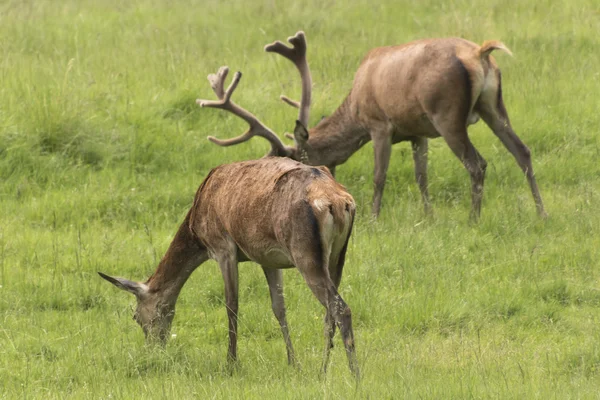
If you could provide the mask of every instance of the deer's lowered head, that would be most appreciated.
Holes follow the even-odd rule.
[[[133,318],[142,328],[148,343],[157,343],[162,345],[166,344],[167,339],[169,335],[175,309],[175,302],[165,301],[156,292],[152,293],[146,284],[132,281],[122,278],[115,278],[99,272],[100,276],[117,287],[134,295],[137,300],[137,306]]]
[[[141,327],[145,335],[147,343],[164,345],[170,336],[171,325],[175,314],[175,306],[181,289],[196,267],[208,259],[207,249],[194,237],[189,228],[190,213],[188,213],[183,224],[179,228],[167,251],[159,263],[155,272],[144,283],[121,278],[117,278],[98,272],[101,277],[120,289],[130,293],[136,297],[137,303],[133,318]]]

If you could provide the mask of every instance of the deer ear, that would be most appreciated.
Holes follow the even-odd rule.
[[[297,144],[297,145],[301,146],[305,144],[308,140],[309,136],[309,134],[306,128],[301,122],[297,120],[296,125],[294,131],[294,138]]]
[[[136,295],[136,297],[142,297],[148,293],[148,288],[145,284],[132,281],[122,278],[115,278],[99,272],[97,273],[104,279],[121,289]]]

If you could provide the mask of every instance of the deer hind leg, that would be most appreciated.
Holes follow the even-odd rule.
[[[508,115],[503,103],[500,83],[498,87],[497,97],[493,96],[484,97],[477,103],[477,108],[483,120],[515,158],[519,166],[526,176],[535,202],[537,211],[540,216],[544,218],[547,216],[538,187],[532,165],[530,150],[519,138],[512,128]]]
[[[466,126],[461,119],[448,118],[446,115],[446,118],[434,119],[434,125],[438,131],[445,140],[452,151],[461,161],[470,174],[472,186],[471,191],[472,207],[470,216],[472,221],[477,221],[480,215],[485,175],[487,163],[472,144],[468,136]]]
[[[263,267],[263,271],[267,280],[269,288],[273,312],[279,323],[284,339],[286,346],[288,362],[289,365],[295,365],[296,361],[295,354],[290,337],[286,316],[286,311],[283,292],[283,279],[281,270],[268,268]]]
[[[359,376],[359,371],[356,360],[352,320],[350,307],[344,301],[337,291],[334,284],[325,271],[327,271],[319,263],[300,269],[309,287],[317,298],[326,309],[325,330],[330,336],[325,339],[328,345],[333,335],[333,329],[329,329],[328,325],[333,321],[340,330],[346,351],[350,369],[357,379]],[[324,360],[324,367],[325,369],[328,360]],[[328,357],[329,347],[326,354],[328,359]]]
[[[325,343],[322,368],[323,373],[326,373],[329,363],[330,356],[331,350],[334,347],[333,338],[335,334],[335,320],[327,308],[324,320],[324,329]]]
[[[342,274],[345,261],[345,257],[352,228],[352,226],[350,226],[347,237],[337,257],[331,257],[329,264],[329,273],[336,289],[338,289],[341,282]],[[333,342],[333,338],[335,334],[336,323],[331,313],[327,310],[324,322],[324,331],[326,340],[325,345],[323,367],[323,372],[325,373],[327,369],[331,350],[334,346]]]
[[[332,321],[340,330],[346,351],[350,369],[357,380],[359,376],[359,371],[356,360],[351,311],[337,291],[337,286],[341,278],[341,270],[336,269],[334,276],[330,276],[330,262],[343,263],[343,257],[330,257],[332,251],[336,256],[340,250],[346,247],[348,236],[343,243],[335,243],[333,217],[328,209],[324,210],[313,210],[312,206],[307,203],[299,203],[295,208],[293,217],[307,222],[305,230],[292,229],[289,246],[292,259],[313,293],[325,308],[329,318],[326,317],[326,342],[330,343],[333,333],[333,329],[327,330]],[[346,235],[350,236],[350,229]]]
[[[225,298],[227,311],[229,332],[228,361],[233,362],[237,360],[237,336],[238,314],[238,298],[239,284],[237,258],[236,248],[232,245],[233,248],[220,255],[217,259],[224,280]]]
[[[318,230],[314,228],[312,237],[297,237],[292,240],[291,252],[295,265],[302,275],[312,292],[325,308],[327,315],[325,321],[327,338],[325,342],[330,343],[334,329],[328,330],[328,324],[335,323],[340,330],[346,351],[350,369],[357,379],[359,378],[359,371],[356,360],[352,320],[350,307],[346,304],[337,291],[336,286],[329,273],[328,262],[324,262],[324,250]],[[317,220],[308,206],[308,218],[316,228]],[[341,279],[341,271],[338,279]]]
[[[431,208],[428,190],[428,176],[427,172],[428,156],[428,140],[424,137],[415,137],[411,139],[414,164],[415,164],[415,178],[420,190],[421,195],[424,208],[425,214],[431,214]]]

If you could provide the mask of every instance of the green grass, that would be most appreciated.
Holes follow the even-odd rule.
[[[270,2],[226,1],[25,1],[0,1],[0,377],[0,398],[435,398],[597,398],[600,388],[600,274],[599,269],[600,227],[600,94],[599,54],[600,6],[593,0],[520,2],[514,1],[346,1]],[[288,368],[278,324],[271,312],[267,286],[260,268],[249,263],[241,266],[239,366],[232,372],[226,364],[227,329],[221,277],[215,262],[207,262],[194,273],[180,296],[171,341],[164,351],[145,348],[142,332],[131,319],[133,298],[102,281],[96,271],[142,280],[151,274],[191,204],[198,185],[209,170],[220,163],[261,157],[269,145],[259,138],[234,148],[219,148],[206,141],[205,136],[231,137],[244,131],[244,123],[220,111],[197,108],[195,97],[213,98],[205,76],[224,64],[245,74],[234,98],[279,133],[293,129],[295,111],[277,101],[280,93],[298,98],[300,87],[296,71],[285,60],[262,52],[262,45],[302,30],[306,30],[314,82],[312,121],[331,113],[347,94],[360,59],[370,48],[426,37],[461,36],[472,40],[501,39],[516,56],[496,55],[502,69],[505,101],[516,131],[532,150],[537,178],[550,218],[544,222],[537,217],[526,181],[510,154],[482,123],[470,129],[472,140],[489,164],[480,224],[469,224],[469,176],[441,139],[430,142],[430,187],[435,217],[424,219],[408,145],[394,146],[381,218],[374,223],[369,216],[372,188],[372,146],[366,146],[336,171],[360,207],[340,292],[352,309],[362,380],[356,389],[338,336],[327,376],[320,376],[323,310],[295,270],[285,271],[288,318],[301,369]]]

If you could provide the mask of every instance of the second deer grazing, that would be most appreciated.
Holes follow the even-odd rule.
[[[212,170],[198,189],[192,206],[153,275],[143,283],[99,274],[117,287],[136,295],[137,307],[134,318],[142,328],[149,342],[167,343],[178,296],[184,284],[197,267],[209,259],[217,260],[223,277],[229,329],[228,360],[237,360],[238,304],[238,262],[253,261],[261,265],[269,287],[273,311],[281,327],[287,350],[288,362],[293,365],[295,357],[288,329],[283,293],[282,269],[296,267],[315,296],[326,309],[325,324],[326,341],[323,369],[327,367],[335,326],[339,327],[351,370],[358,379],[359,372],[355,357],[351,311],[338,292],[355,212],[355,205],[352,197],[331,175],[325,167],[311,167],[289,159],[269,156],[258,160],[222,165]]]
[[[372,211],[376,217],[379,213],[393,144],[409,140],[412,145],[416,178],[426,213],[430,211],[427,169],[428,138],[442,137],[470,174],[472,203],[471,218],[478,219],[480,214],[485,173],[487,164],[468,138],[467,127],[482,118],[513,156],[527,177],[539,216],[546,216],[532,166],[530,151],[513,130],[503,101],[500,70],[490,53],[495,49],[511,53],[500,41],[486,41],[480,46],[472,42],[458,38],[429,39],[416,41],[402,45],[375,48],[366,55],[356,73],[351,91],[338,109],[311,129],[307,129],[312,83],[306,57],[306,42],[304,33],[300,32],[288,39],[294,47],[290,48],[278,41],[265,47],[265,51],[277,53],[292,61],[299,70],[302,81],[302,99],[299,103],[282,96],[285,102],[300,109],[299,120],[294,131],[295,146],[287,147],[273,134],[268,137],[274,147],[270,154],[294,158],[310,165],[326,165],[334,175],[336,166],[342,164],[368,141],[373,141],[375,165],[374,172],[374,191]],[[212,138],[213,142],[223,146],[240,143],[251,138],[245,135],[232,140],[223,141]]]

